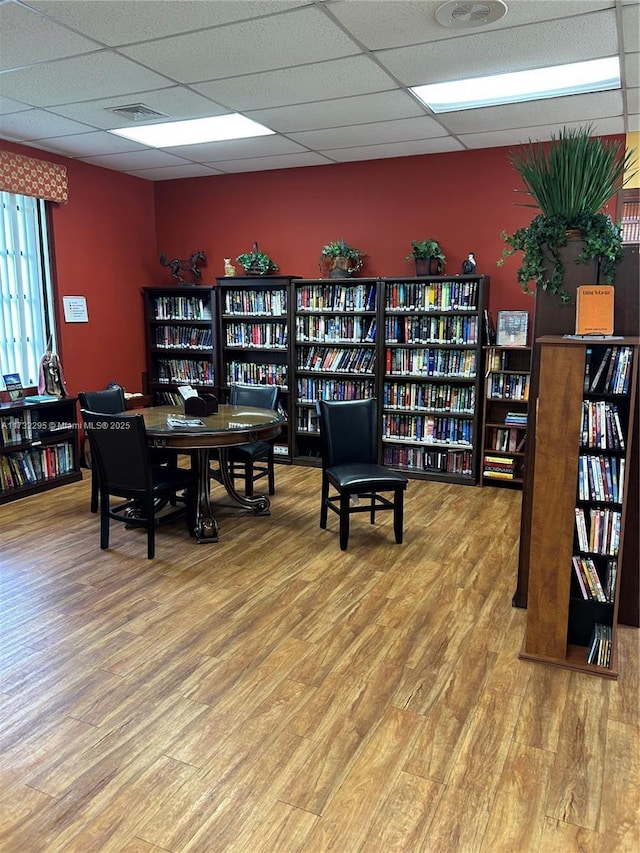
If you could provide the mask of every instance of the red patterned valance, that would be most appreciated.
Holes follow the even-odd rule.
[[[64,166],[32,158],[19,154],[6,151],[0,151],[0,191],[8,192],[63,203],[68,202],[68,180],[67,171]]]

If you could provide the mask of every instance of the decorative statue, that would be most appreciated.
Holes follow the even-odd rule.
[[[39,369],[38,394],[48,394],[60,398],[67,397],[62,367],[58,355],[51,350],[51,338],[45,353],[41,359]]]
[[[468,258],[463,262],[462,267],[462,274],[474,274],[476,267],[476,263],[475,256],[473,252],[468,254]]]
[[[231,258],[224,258],[224,275],[227,277],[236,277],[236,270],[235,266],[231,262]]]
[[[163,252],[160,257],[160,265],[171,268],[171,275],[176,279],[178,283],[189,284],[198,284],[202,275],[198,265],[201,262],[206,264],[206,257],[204,251],[200,250],[192,253],[188,260],[175,259],[167,260],[166,256]],[[190,272],[194,279],[194,282],[187,282],[181,277],[181,272]]]

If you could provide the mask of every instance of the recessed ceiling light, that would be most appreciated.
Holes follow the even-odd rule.
[[[240,114],[235,113],[227,115],[133,127],[113,129],[109,132],[152,147],[161,148],[261,136],[274,134],[274,131]]]
[[[465,28],[486,26],[502,18],[507,13],[507,4],[501,0],[481,0],[477,2],[458,0],[453,0],[445,3],[436,10],[435,16],[438,23],[449,28]]]
[[[441,113],[497,105],[522,102],[582,93],[609,90],[621,87],[619,57],[608,58],[510,73],[458,80],[449,82],[411,87],[411,91],[435,113]]]

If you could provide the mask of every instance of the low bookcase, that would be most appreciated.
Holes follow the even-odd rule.
[[[19,401],[0,404],[0,504],[82,479],[79,465],[76,397],[66,397],[59,400],[45,401],[34,403]]]

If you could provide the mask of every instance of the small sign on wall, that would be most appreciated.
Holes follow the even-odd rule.
[[[65,321],[69,323],[77,323],[88,322],[88,318],[86,298],[82,296],[64,296],[63,299]]]

